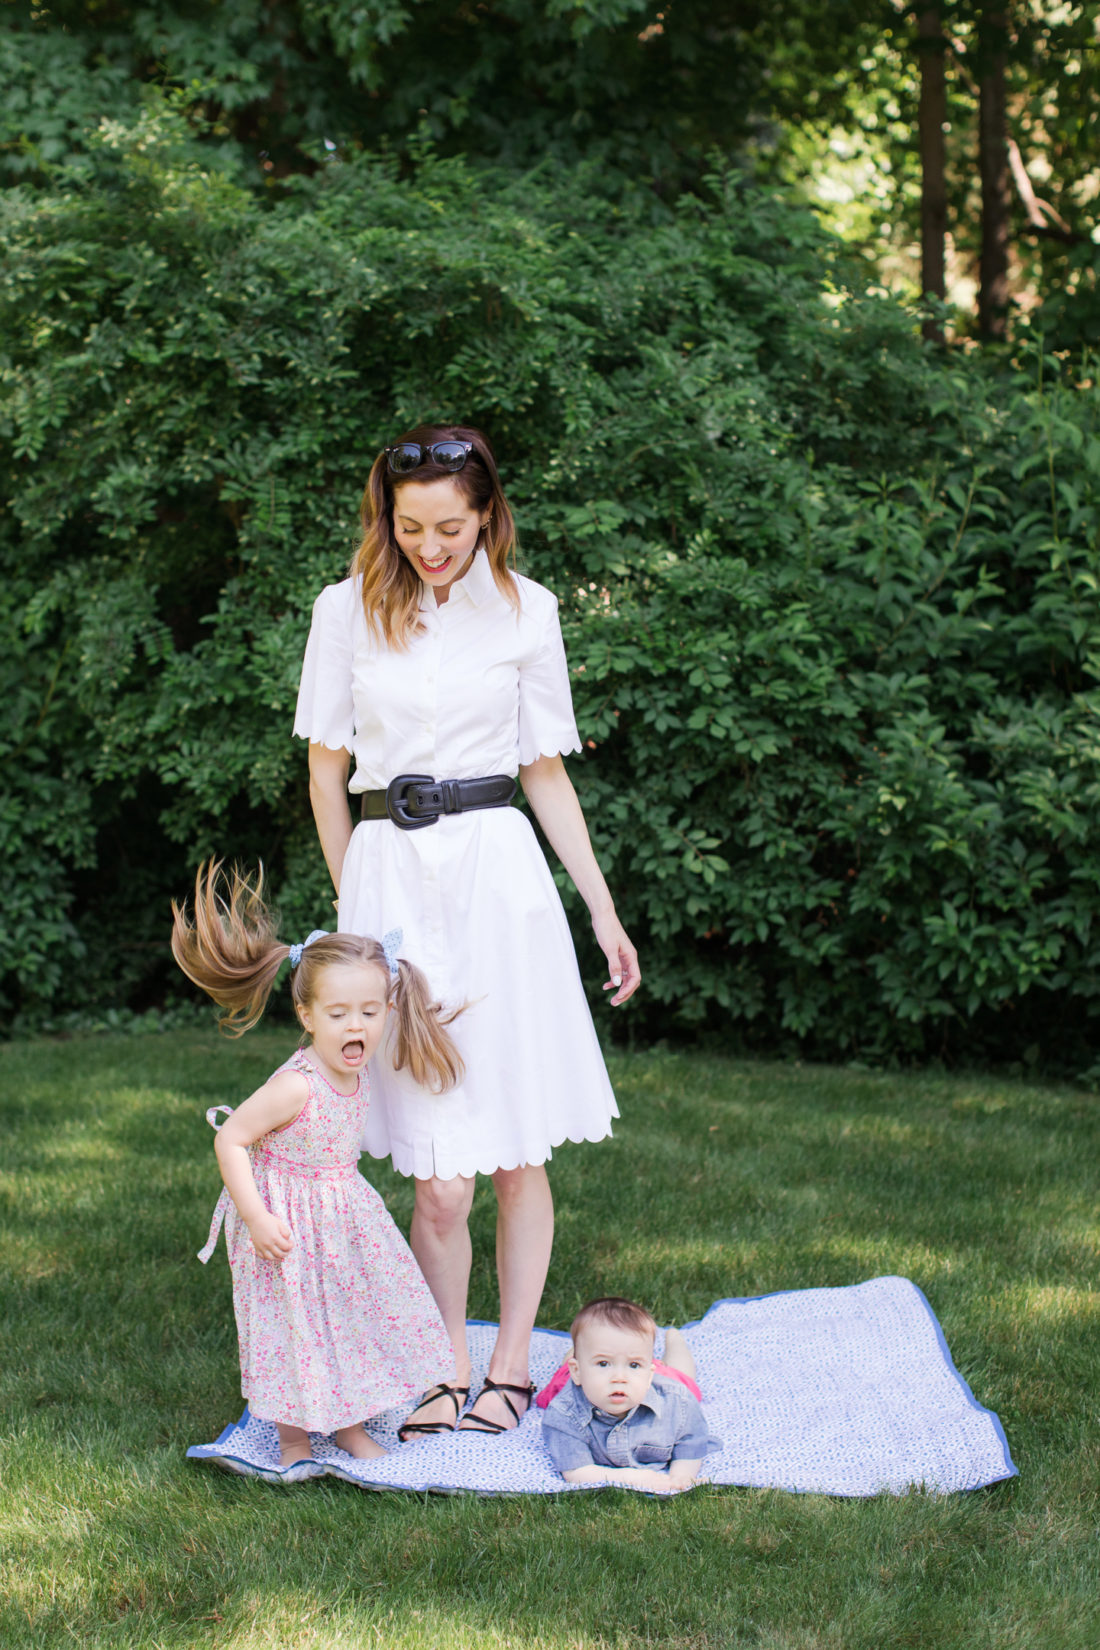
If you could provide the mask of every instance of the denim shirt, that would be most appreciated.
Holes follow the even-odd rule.
[[[542,1413],[542,1436],[557,1469],[561,1473],[589,1465],[613,1467],[663,1467],[675,1459],[700,1460],[707,1454],[722,1448],[722,1441],[710,1434],[700,1404],[679,1381],[655,1375],[644,1399],[623,1417],[617,1419],[592,1405],[579,1385],[570,1381]]]

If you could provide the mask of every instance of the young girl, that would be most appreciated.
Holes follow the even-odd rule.
[[[483,1387],[461,1420],[461,1427],[496,1433],[517,1425],[530,1402],[529,1342],[552,1248],[553,1208],[544,1164],[561,1142],[602,1139],[617,1114],[558,893],[529,821],[511,802],[517,773],[532,810],[590,910],[614,1005],[626,1002],[640,981],[636,953],[616,915],[561,755],[580,749],[554,594],[511,570],[515,527],[488,442],[475,428],[416,428],[381,451],[372,465],[362,505],[363,537],[348,578],[318,596],[303,671],[294,732],[310,740],[310,793],[320,840],[339,900],[340,930],[378,932],[400,919],[411,955],[446,998],[460,993],[472,1003],[456,1033],[467,1075],[445,1106],[388,1058],[377,1058],[366,1148],[417,1180],[411,1244],[454,1341],[458,1380],[429,1391],[404,1433],[453,1430],[468,1399],[470,1361],[464,1332],[471,1251],[467,1222],[477,1174],[491,1175],[497,1197],[500,1330]],[[349,818],[348,789],[362,823]]]
[[[454,1352],[425,1280],[380,1198],[356,1171],[368,1094],[366,1067],[394,1010],[394,1051],[399,1066],[435,1094],[453,1087],[462,1074],[461,1060],[421,972],[395,955],[399,932],[384,941],[315,931],[301,946],[280,944],[262,900],[262,871],[254,886],[236,871],[227,884],[216,862],[197,874],[194,920],[174,904],[172,950],[183,971],[227,1011],[220,1024],[237,1036],[257,1022],[283,960],[291,960],[291,998],[309,1040],[230,1116],[217,1133],[215,1148],[225,1185],[201,1259],[208,1260],[224,1216],[240,1348],[242,1390],[252,1413],[277,1425],[282,1468],[310,1456],[309,1432],[334,1433],[339,1447],[360,1459],[386,1453],[364,1430],[363,1419],[408,1400],[429,1383],[447,1380],[454,1374]]]

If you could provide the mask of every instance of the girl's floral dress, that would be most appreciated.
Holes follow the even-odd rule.
[[[255,1416],[325,1434],[356,1423],[389,1408],[405,1405],[439,1380],[454,1378],[454,1352],[431,1294],[413,1256],[377,1192],[358,1174],[357,1163],[368,1104],[369,1083],[364,1073],[351,1097],[334,1089],[301,1049],[278,1070],[299,1070],[309,1082],[309,1095],[301,1114],[286,1128],[263,1137],[251,1150],[252,1171],[265,1206],[289,1226],[295,1244],[279,1263],[260,1259],[228,1193],[223,1192],[202,1257],[208,1260],[224,1215],[239,1339],[243,1394]]]

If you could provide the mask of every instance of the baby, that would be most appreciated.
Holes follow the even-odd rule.
[[[683,1336],[673,1328],[666,1332],[663,1363],[653,1360],[657,1323],[647,1311],[626,1299],[611,1297],[592,1301],[581,1310],[571,1326],[572,1354],[536,1401],[543,1409],[542,1434],[556,1467],[568,1483],[602,1482],[666,1493],[688,1489],[695,1480],[705,1455],[721,1448],[721,1441],[709,1434],[695,1380],[695,1362]]]

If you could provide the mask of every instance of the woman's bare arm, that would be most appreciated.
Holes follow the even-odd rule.
[[[347,785],[351,754],[345,749],[331,749],[321,744],[310,742],[309,750],[310,800],[322,849],[335,891],[339,896],[342,867],[353,829],[349,808]]]
[[[640,976],[637,954],[616,915],[614,904],[593,852],[583,813],[560,756],[545,757],[520,768],[520,779],[524,792],[547,838],[583,898],[591,916],[596,939],[607,960],[610,977],[604,989],[614,989],[613,1006],[626,1001],[638,987]]]

